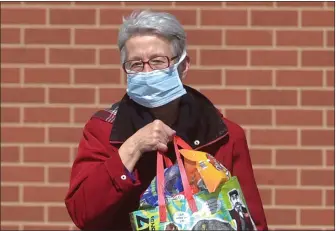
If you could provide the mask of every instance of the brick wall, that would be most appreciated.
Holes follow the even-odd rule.
[[[151,3],[110,2],[84,3],[54,2],[46,3],[7,3],[1,2],[1,62],[1,124],[1,228],[6,229],[74,229],[62,202],[68,187],[69,172],[84,123],[96,109],[107,107],[125,93],[125,78],[119,67],[119,56],[116,45],[118,28],[122,16],[139,7],[144,8],[149,7],[174,13],[185,27],[188,37],[192,68],[186,82],[208,96],[223,112],[226,116],[244,127],[249,143],[257,181],[263,201],[269,225],[273,229],[333,229],[334,221],[334,31],[334,3],[330,2],[279,2],[173,3],[169,2]]]

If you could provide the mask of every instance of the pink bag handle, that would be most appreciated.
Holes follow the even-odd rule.
[[[186,173],[178,147],[178,145],[185,149],[193,149],[189,145],[180,138],[176,136],[174,136],[173,142],[178,165],[180,172],[185,197],[192,212],[197,212],[197,208],[195,200],[193,196],[192,192]],[[164,171],[163,161],[164,155],[158,151],[157,156],[157,182],[158,200],[159,208],[160,222],[166,222],[167,218],[166,204],[164,196],[164,184],[165,186]]]

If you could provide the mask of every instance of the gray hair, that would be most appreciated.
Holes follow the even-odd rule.
[[[182,26],[176,18],[176,17],[171,14],[163,12],[156,12],[148,10],[144,10],[140,11],[135,11],[128,17],[123,19],[123,23],[120,29],[118,37],[118,46],[121,53],[121,63],[125,62],[127,56],[125,46],[126,41],[133,36],[139,34],[152,34],[160,36],[168,40],[171,44],[172,52],[174,56],[181,56],[184,49],[186,49],[186,35],[184,30]]]

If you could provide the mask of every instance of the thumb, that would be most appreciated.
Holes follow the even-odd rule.
[[[167,137],[170,142],[175,134],[176,136],[176,131],[172,129],[168,126],[165,124],[163,124],[163,128]]]

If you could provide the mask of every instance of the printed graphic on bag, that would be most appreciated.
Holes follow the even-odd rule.
[[[194,197],[197,205],[198,211],[194,213],[190,210],[188,204],[183,195],[180,195],[167,201],[167,222],[160,223],[158,207],[144,209],[136,211],[130,214],[131,220],[133,224],[133,230],[257,230],[252,220],[249,215],[245,200],[241,191],[237,177],[232,177],[231,179],[223,184],[213,193],[209,193],[205,191],[195,194]]]

